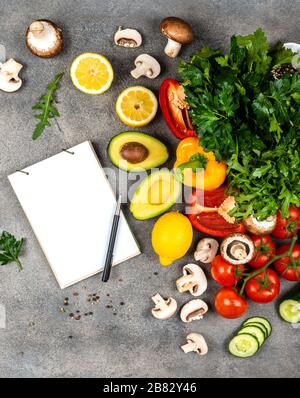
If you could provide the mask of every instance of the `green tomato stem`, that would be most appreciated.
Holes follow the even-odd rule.
[[[243,294],[246,284],[250,279],[265,271],[265,270],[277,260],[284,257],[288,257],[292,258],[292,251],[295,244],[297,240],[297,235],[296,235],[292,238],[291,243],[289,249],[284,253],[277,255],[273,256],[270,261],[269,261],[262,267],[254,271],[249,274],[247,274],[247,276],[243,281],[242,288],[241,286],[240,292],[241,296]]]

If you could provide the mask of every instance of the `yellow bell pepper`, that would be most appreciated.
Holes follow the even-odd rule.
[[[174,167],[175,172],[181,179],[185,185],[207,190],[214,190],[223,184],[225,180],[227,167],[225,163],[217,161],[213,152],[205,152],[203,147],[199,145],[199,139],[196,137],[189,137],[182,140],[177,147],[176,156],[176,160]]]

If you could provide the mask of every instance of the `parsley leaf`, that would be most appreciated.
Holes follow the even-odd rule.
[[[248,36],[232,36],[229,53],[223,54],[219,50],[204,48],[192,55],[190,61],[180,63],[179,67],[191,119],[203,147],[208,151],[213,151],[217,159],[228,163],[228,173],[229,191],[234,193],[237,205],[233,212],[238,220],[250,214],[262,219],[274,214],[280,208],[283,216],[287,214],[289,205],[300,206],[300,169],[299,165],[300,125],[300,73],[286,73],[279,79],[275,81],[271,71],[281,65],[291,63],[293,54],[280,43],[271,48],[262,29],[258,29]]]
[[[15,237],[9,233],[5,231],[3,231],[1,236],[0,237],[0,265],[5,265],[12,262],[16,263],[20,271],[21,270],[23,269],[22,265],[19,259],[20,253],[24,243],[24,239],[18,240]]]

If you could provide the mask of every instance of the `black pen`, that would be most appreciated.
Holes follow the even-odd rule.
[[[115,244],[120,216],[121,208],[121,195],[119,195],[113,220],[110,236],[108,248],[106,258],[105,264],[103,272],[102,279],[103,282],[107,282],[109,278],[111,270],[112,264],[113,255]]]

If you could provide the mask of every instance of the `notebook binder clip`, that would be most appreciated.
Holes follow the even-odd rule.
[[[72,155],[76,154],[75,153],[75,152],[70,151],[66,149],[63,149],[61,150]]]
[[[22,173],[28,175],[29,175],[29,172],[28,172],[21,170],[16,170],[16,172]]]

